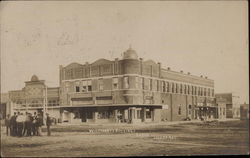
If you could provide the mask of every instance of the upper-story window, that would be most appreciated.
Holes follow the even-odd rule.
[[[176,92],[175,91],[175,83],[172,83],[172,93]]]
[[[157,88],[157,92],[158,91],[160,90],[159,86],[159,82],[161,81],[157,80],[156,82],[157,86],[156,84]]]
[[[76,86],[75,89],[76,92],[80,92],[80,87],[78,86]]]
[[[82,92],[87,92],[87,81],[82,81]]]
[[[210,96],[210,88],[208,88],[208,96]]]
[[[139,88],[139,79],[136,75],[135,80],[135,87],[136,89]]]
[[[186,85],[183,85],[183,93],[186,94]]]
[[[152,90],[153,88],[153,80],[151,79],[149,79],[149,90]]]
[[[177,82],[176,85],[176,91],[175,89],[176,93],[179,93],[179,88],[178,90],[179,86]]]
[[[162,91],[165,92],[166,90],[166,85],[165,81],[162,81]]]
[[[113,78],[113,89],[118,89],[118,78],[116,77],[117,78]]]
[[[127,88],[129,88],[129,79],[126,75],[126,77],[124,77],[124,86],[125,90]]]
[[[203,96],[203,88],[201,86],[201,96]]]
[[[214,96],[214,90],[213,88],[211,94],[213,98]]]
[[[143,91],[145,88],[144,84],[145,80],[144,78],[141,78],[142,82],[141,81],[142,85],[141,83],[142,87]]]
[[[183,86],[184,85],[180,84],[180,92],[182,95],[183,91]]]
[[[207,96],[207,91],[206,93],[207,89],[205,87],[204,90],[204,96]]]
[[[170,89],[169,82],[166,82],[166,91],[169,92],[170,92]]]
[[[103,80],[104,79],[99,79],[98,82],[100,92],[101,91],[104,89]]]
[[[92,91],[92,82],[93,81],[89,80],[87,81],[88,91]]]

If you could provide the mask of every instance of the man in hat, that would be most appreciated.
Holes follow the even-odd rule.
[[[51,127],[52,121],[48,113],[46,113],[47,118],[46,119],[47,133],[48,136],[52,135],[51,134],[50,125]]]
[[[9,135],[10,131],[10,114],[8,114],[5,121],[6,128],[6,132],[7,136]]]

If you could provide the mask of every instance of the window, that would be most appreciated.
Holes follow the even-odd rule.
[[[175,91],[175,85],[176,84],[172,83],[172,93],[176,92]]]
[[[166,86],[167,92],[170,92],[169,82],[166,82]]]
[[[137,119],[141,119],[141,110],[137,110]]]
[[[83,84],[82,88],[82,92],[87,92],[87,81],[82,81],[82,86]]]
[[[160,88],[159,87],[159,82],[161,81],[157,80],[157,90],[158,92]]]
[[[178,110],[178,115],[181,115],[181,105],[179,105]]]
[[[210,96],[210,88],[208,88],[208,96]]]
[[[103,89],[103,79],[99,79],[98,82],[99,86],[99,90],[102,91]]]
[[[201,88],[201,94],[199,95],[203,96],[203,88]]]
[[[113,78],[113,89],[118,89],[118,78]]]
[[[129,78],[128,77],[124,77],[124,88],[129,88]]]
[[[98,112],[98,119],[108,119],[111,114],[112,113],[108,111],[104,111],[102,112]]]
[[[78,86],[75,87],[76,89],[75,88],[76,92],[80,92],[80,87]]]
[[[165,92],[166,90],[166,86],[165,81],[162,81],[162,91]]]
[[[142,80],[141,84],[142,82],[142,88],[144,91],[145,87],[144,85],[145,79],[144,78],[141,78]]]
[[[186,85],[183,85],[183,91],[185,95],[186,93]]]
[[[139,80],[137,76],[135,78],[135,87],[136,89],[139,88]]]
[[[180,84],[180,92],[182,95],[183,91],[183,86],[184,85]]]
[[[176,90],[176,91],[174,92],[179,93],[178,88],[179,87],[177,83],[176,84],[176,88],[175,86]]]
[[[213,88],[211,94],[213,98],[214,96],[214,90]]]
[[[189,107],[188,112],[190,116],[192,112],[192,106],[190,104]]]
[[[152,83],[152,79],[149,79],[149,90],[152,90],[153,86]]]
[[[208,95],[206,93],[206,90],[208,89],[204,88],[204,96]]]
[[[151,113],[150,109],[146,109],[146,116],[147,120],[149,118],[151,118]]]
[[[92,81],[90,79],[88,82],[87,80],[88,90],[88,91],[92,91]]]

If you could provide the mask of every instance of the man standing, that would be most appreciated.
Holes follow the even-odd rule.
[[[10,135],[13,136],[17,136],[17,125],[16,120],[17,116],[15,111],[13,116],[11,116],[10,121]]]
[[[48,113],[46,113],[47,117],[46,121],[47,131],[47,135],[50,136],[51,134],[50,128],[52,121]]]
[[[7,137],[9,135],[10,131],[10,115],[8,114],[5,121],[6,131]]]
[[[27,121],[26,126],[27,124],[27,136],[31,136],[32,124],[33,118],[31,114],[32,113],[28,113],[28,119],[25,121]]]
[[[19,137],[23,136],[23,132],[25,120],[27,118],[22,114],[24,113],[20,113],[20,115],[18,115],[16,120],[17,124],[17,134]]]
[[[36,126],[37,128],[37,134],[38,136],[42,136],[41,126],[43,125],[43,119],[41,115],[42,114],[38,114]]]
[[[34,114],[34,115],[32,119],[32,132],[33,134],[31,135],[37,135],[35,136],[39,135],[37,133],[37,115],[35,111]]]

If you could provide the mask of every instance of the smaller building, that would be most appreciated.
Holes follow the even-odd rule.
[[[241,104],[240,107],[240,119],[243,120],[249,119],[249,104],[243,103],[245,104]]]
[[[226,99],[224,98],[216,98],[216,103],[218,110],[218,119],[225,119],[226,117]]]
[[[240,118],[240,111],[239,96],[235,95],[237,94],[231,93],[219,93],[215,94],[216,101],[217,100],[218,100],[220,104],[225,104],[226,106],[226,118]]]
[[[46,113],[50,113],[51,116],[58,120],[62,117],[60,115],[59,100],[59,88],[57,87],[47,87],[44,80],[39,80],[37,76],[33,75],[30,81],[26,81],[25,83],[25,87],[20,90],[9,91],[10,114],[13,115],[14,112],[22,112],[22,113],[26,112],[35,113],[33,112],[40,113],[43,115]]]
[[[11,113],[9,112],[10,110],[8,105],[9,103],[9,98],[8,93],[1,93],[0,96],[1,94],[0,107],[0,118],[1,120],[6,118],[7,114]]]

